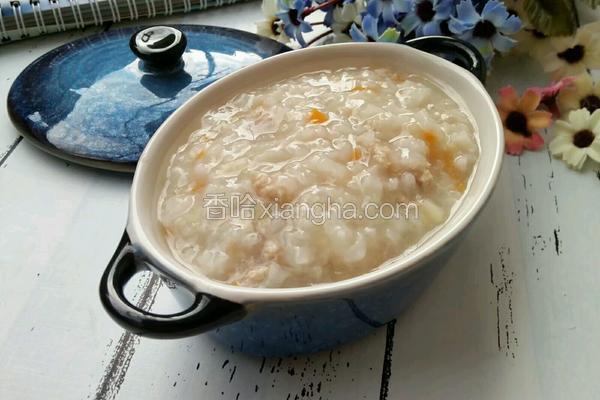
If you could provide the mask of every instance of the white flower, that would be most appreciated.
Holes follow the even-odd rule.
[[[562,89],[557,96],[557,103],[561,112],[562,113],[581,108],[586,108],[591,113],[600,108],[600,82],[595,83],[591,75],[586,72],[576,76],[572,84]]]
[[[333,42],[335,43],[352,41],[349,35],[350,26],[355,22],[358,22],[357,18],[364,7],[362,1],[356,1],[353,3],[344,3],[340,6],[334,6],[332,18],[331,28],[334,34]]]
[[[261,7],[263,15],[266,19],[256,23],[257,34],[271,38],[279,41],[285,43],[289,42],[289,37],[285,34],[280,19],[275,15],[278,11],[278,0],[263,0]]]
[[[600,162],[600,109],[591,114],[587,109],[581,109],[569,112],[568,121],[560,120],[555,123],[555,137],[549,145],[550,152],[555,156],[562,156],[562,159],[571,167],[578,170],[582,168],[588,156],[597,162]]]
[[[539,59],[552,51],[551,43],[551,38],[531,27],[525,27],[512,36],[517,42],[517,44],[511,51],[516,54],[529,54],[538,59]]]
[[[557,79],[569,75],[575,75],[589,69],[600,68],[600,21],[581,26],[574,36],[562,37],[554,37],[550,39],[550,45],[548,50],[543,54],[538,57],[545,71],[552,72],[554,78]]]

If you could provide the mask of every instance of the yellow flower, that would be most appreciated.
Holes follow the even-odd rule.
[[[504,3],[507,8],[507,11],[512,15],[516,15],[522,20],[522,29],[513,35],[511,36],[517,41],[517,45],[512,48],[511,51],[516,54],[531,54],[539,58],[543,54],[548,53],[550,49],[550,38],[539,31],[530,23],[527,14],[524,10],[522,0],[504,0]]]
[[[549,149],[552,155],[559,156],[571,167],[578,170],[582,168],[588,156],[599,163],[600,161],[600,109],[591,114],[586,108],[569,112],[568,121],[560,120],[555,123],[555,137],[549,145]]]
[[[557,103],[561,112],[562,113],[581,108],[585,108],[591,113],[600,108],[600,82],[595,82],[589,73],[582,73],[576,77],[572,84],[568,87],[563,88],[557,96]]]
[[[587,69],[593,69],[600,68],[600,21],[581,26],[574,36],[562,37],[554,37],[550,38],[550,46],[538,57],[545,71],[552,73],[554,78],[557,79],[569,75],[575,75],[585,71]]]
[[[513,48],[513,52],[517,54],[529,54],[538,59],[549,53],[552,49],[551,44],[551,38],[531,27],[525,27],[512,36],[517,41],[517,45]]]

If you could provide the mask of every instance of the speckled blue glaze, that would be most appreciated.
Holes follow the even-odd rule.
[[[94,35],[56,48],[35,61],[24,70],[14,82],[8,96],[8,107],[11,118],[24,135],[44,150],[71,161],[107,169],[133,171],[136,162],[152,134],[171,113],[193,95],[212,82],[240,68],[290,49],[278,42],[249,33],[225,28],[195,25],[172,25],[187,35],[188,45],[180,64],[165,71],[151,68],[133,54],[129,47],[130,36],[140,28],[127,28]]]

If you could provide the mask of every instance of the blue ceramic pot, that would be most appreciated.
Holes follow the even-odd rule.
[[[203,90],[183,105],[158,129],[141,156],[132,187],[127,231],[101,280],[100,295],[106,310],[124,328],[144,336],[164,338],[180,337],[208,332],[222,342],[238,350],[256,355],[280,356],[314,352],[360,338],[397,316],[430,282],[486,202],[496,182],[500,169],[504,145],[502,123],[492,100],[481,83],[485,75],[484,63],[479,54],[467,44],[450,38],[427,37],[408,44],[423,50],[404,45],[377,43],[353,43],[325,46],[295,51],[273,57],[233,73]],[[167,246],[156,217],[157,200],[165,178],[165,166],[169,158],[197,127],[199,117],[238,94],[259,86],[263,86],[297,74],[326,69],[336,69],[348,66],[365,67],[384,67],[426,75],[457,95],[472,115],[477,128],[480,147],[480,159],[471,181],[459,206],[445,223],[413,251],[389,261],[368,273],[343,281],[298,288],[275,289],[238,287],[211,280],[187,268],[176,260]],[[123,286],[141,264],[194,293],[195,301],[182,312],[170,315],[159,315],[141,310],[126,299],[123,293]],[[422,50],[453,54],[465,69]]]

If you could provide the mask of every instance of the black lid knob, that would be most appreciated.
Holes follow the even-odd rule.
[[[152,65],[161,67],[174,65],[178,63],[187,45],[187,40],[183,32],[172,27],[166,26],[154,26],[142,29],[133,34],[129,43],[131,49],[136,56],[148,63]]]

